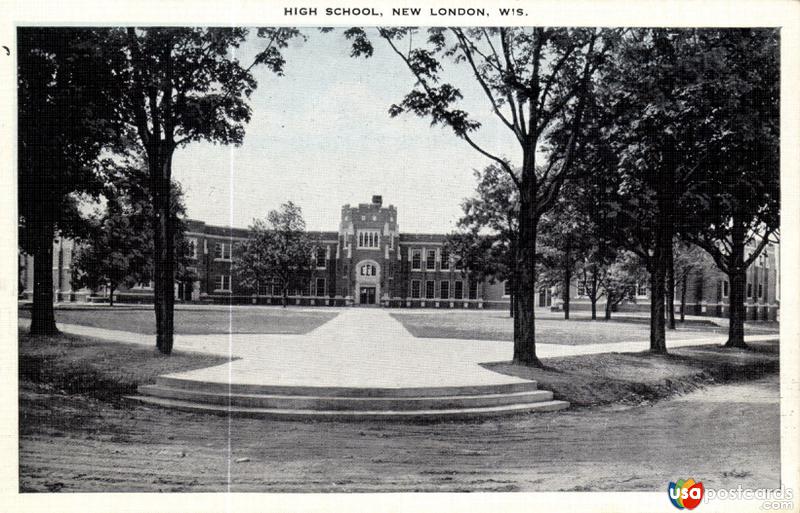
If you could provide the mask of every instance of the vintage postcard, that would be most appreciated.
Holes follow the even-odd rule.
[[[4,216],[3,400],[5,404],[3,506],[7,511],[563,511],[798,511],[798,204],[798,53],[800,8],[793,2],[439,2],[315,2],[286,4],[244,1],[3,3],[2,43]]]

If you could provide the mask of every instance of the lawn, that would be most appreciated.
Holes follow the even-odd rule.
[[[410,423],[362,422],[287,422],[185,413],[143,406],[123,399],[137,384],[151,381],[154,375],[219,364],[220,358],[177,352],[171,357],[160,356],[154,350],[75,337],[33,338],[20,333],[19,474],[21,492],[202,492],[314,492],[591,491],[662,491],[668,481],[690,469],[706,486],[760,488],[780,485],[780,419],[776,345],[744,351],[724,351],[713,348],[682,349],[667,357],[633,354],[595,355],[546,360],[549,370],[539,371],[498,364],[497,371],[528,373],[567,399],[595,404],[613,401],[611,406],[574,407],[561,412],[472,421]],[[722,383],[655,404],[651,401],[713,383]],[[599,389],[593,399],[585,392],[608,379],[618,384]]]
[[[226,357],[175,350],[171,356],[163,355],[154,348],[148,349],[130,345],[114,343],[96,339],[61,334],[55,337],[44,337],[32,336],[19,330],[19,373],[20,383],[38,384],[56,393],[70,394],[86,394],[100,399],[114,400],[125,394],[134,394],[139,384],[154,383],[156,376],[168,373],[191,370],[224,364],[228,361]]]
[[[221,308],[217,309],[175,309],[175,333],[180,334],[268,333],[273,334],[304,334],[318,327],[336,316],[337,312],[321,310],[317,311],[273,308]],[[123,307],[113,308],[105,307],[80,309],[76,308],[64,309],[57,309],[55,314],[57,323],[74,324],[146,334],[155,334],[155,315],[152,309]],[[19,317],[30,318],[30,310],[19,309]]]
[[[455,313],[434,311],[421,313],[391,313],[392,317],[401,322],[408,331],[416,337],[513,341],[513,321],[505,312],[485,312]],[[592,321],[582,318],[567,320],[549,317],[536,320],[536,329],[537,343],[572,345],[611,343],[649,340],[649,323],[640,319],[631,319],[606,321],[602,320]],[[667,333],[668,340],[680,340],[727,333],[727,328],[694,322]]]
[[[668,355],[656,355],[648,352],[632,353],[611,353],[543,359],[545,369],[536,369],[505,362],[483,364],[490,370],[537,381],[540,388],[554,392],[555,398],[567,400],[574,406],[589,406],[612,403],[630,403],[637,404],[666,398],[676,394],[684,394],[706,385],[758,379],[767,374],[777,373],[779,369],[779,346],[777,342],[751,342],[748,349],[728,349],[715,344],[671,349]]]

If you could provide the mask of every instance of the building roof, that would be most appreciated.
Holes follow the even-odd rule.
[[[201,233],[207,235],[235,238],[247,238],[250,232],[249,228],[242,228],[226,226],[211,225],[199,220],[190,219],[186,219],[187,232]],[[338,232],[334,231],[309,231],[308,234],[311,238],[319,240],[338,240]]]

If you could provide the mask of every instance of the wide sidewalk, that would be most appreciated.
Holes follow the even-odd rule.
[[[175,351],[199,352],[230,357],[231,361],[222,365],[171,375],[187,379],[225,383],[283,386],[396,388],[421,387],[474,386],[517,383],[525,380],[487,370],[480,363],[512,360],[513,344],[507,341],[494,341],[414,337],[386,311],[378,309],[344,309],[334,318],[309,333],[301,335],[271,334],[175,335]],[[542,358],[615,352],[639,352],[647,349],[649,341],[577,345],[539,344],[536,353]],[[155,336],[69,324],[58,324],[63,333],[149,347],[155,346]],[[725,342],[725,335],[702,336],[690,339],[671,339],[668,333],[668,347],[672,348]],[[777,339],[777,334],[746,336],[748,341]],[[27,319],[18,319],[24,328],[30,323]]]

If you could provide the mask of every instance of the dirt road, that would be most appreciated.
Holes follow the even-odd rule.
[[[244,491],[277,492],[642,490],[663,490],[669,480],[691,476],[709,486],[777,487],[779,478],[779,433],[778,374],[772,374],[756,381],[714,386],[678,398],[646,406],[582,409],[485,421],[425,424],[335,423],[299,423],[225,418],[110,403],[84,396],[56,395],[39,385],[25,384],[20,393],[20,491]]]

